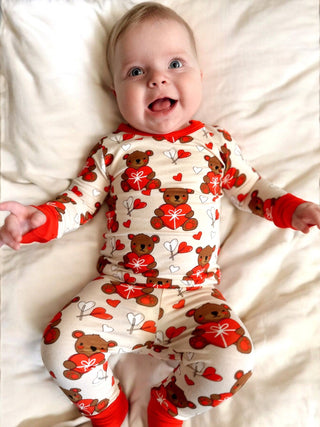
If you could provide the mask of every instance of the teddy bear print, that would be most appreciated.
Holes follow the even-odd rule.
[[[43,336],[44,344],[48,345],[56,342],[60,336],[60,331],[58,327],[56,327],[60,324],[62,316],[62,311],[68,307],[70,305],[79,301],[80,299],[79,297],[75,297],[61,309],[63,310],[59,312],[55,315],[46,328],[43,334]]]
[[[62,219],[62,215],[64,215],[66,207],[65,206],[66,203],[71,203],[75,205],[76,203],[73,199],[68,196],[67,197],[67,193],[63,193],[65,194],[58,195],[54,201],[47,203],[51,206],[54,207],[58,214],[58,221],[62,222],[63,218]]]
[[[148,307],[152,307],[158,304],[158,298],[152,294],[154,288],[148,288],[140,286],[136,286],[132,284],[123,283],[119,282],[112,282],[103,284],[101,288],[103,292],[109,295],[116,293],[122,298],[127,299],[136,299],[137,304]]]
[[[105,166],[109,166],[112,162],[113,160],[113,156],[112,154],[108,154],[108,150],[100,141],[99,143],[95,145],[89,154],[87,161],[85,166],[79,174],[79,175],[84,181],[93,182],[97,179],[97,174],[94,172],[97,166],[96,165],[94,158],[92,156],[100,149],[102,150],[104,161]]]
[[[94,214],[92,214],[88,211],[84,212],[86,213],[81,213],[80,218],[80,225],[84,225],[85,224],[93,218],[98,211],[100,209],[101,205],[98,201],[95,205],[95,206],[97,210]]]
[[[108,207],[108,211],[106,212],[107,224],[107,228],[112,232],[117,232],[119,227],[119,222],[117,221],[116,210],[116,203],[118,198],[115,194],[113,196],[109,194],[106,199],[106,203]]]
[[[222,195],[221,186],[221,182],[223,166],[222,162],[215,156],[211,156],[207,155],[203,157],[208,163],[208,167],[210,168],[210,172],[205,175],[203,179],[203,183],[200,186],[200,190],[205,194],[212,193],[214,197],[213,200],[216,200],[218,196]]]
[[[236,372],[235,377],[236,381],[229,392],[220,394],[213,394],[209,396],[211,397],[201,396],[198,398],[198,402],[203,406],[211,406],[215,407],[217,406],[225,400],[233,396],[236,392],[240,390],[250,377],[251,377],[252,373],[251,371],[248,371],[245,375],[243,371],[240,370]]]
[[[230,308],[225,304],[206,303],[198,308],[189,310],[185,315],[189,317],[193,317],[196,322],[200,324],[192,333],[193,337],[190,338],[189,342],[192,348],[201,349],[205,347],[209,344],[217,346],[222,348],[226,348],[234,344],[236,345],[238,351],[242,353],[251,353],[252,347],[250,340],[245,335],[245,331],[235,320],[231,319]]]
[[[97,265],[97,271],[101,274],[103,274],[104,269],[106,266],[106,265],[110,264],[107,257],[103,255],[102,255],[98,258]]]
[[[61,322],[62,312],[58,312],[53,318],[50,322],[43,334],[44,344],[52,344],[57,341],[60,335],[60,331],[57,327],[60,322]]]
[[[148,150],[144,152],[138,150],[131,153],[126,154],[123,158],[126,162],[127,168],[122,175],[121,187],[124,192],[128,192],[129,190],[133,190],[137,191],[145,189],[146,190],[156,189],[160,187],[161,183],[160,183],[159,179],[155,179],[155,172],[147,165],[149,161],[149,157],[153,155],[153,150]]]
[[[160,344],[155,344],[154,341],[148,341],[143,344],[138,344],[133,347],[132,350],[138,350],[136,349],[146,348],[150,350],[152,350],[157,353],[161,353],[163,350],[167,350],[169,347],[164,346]]]
[[[251,195],[251,199],[248,206],[252,213],[261,217],[265,217],[267,219],[272,220],[272,210],[276,200],[275,198],[269,199],[268,199],[264,201],[259,197],[258,196],[258,191],[256,190],[257,191],[253,191]]]
[[[208,272],[208,268],[211,267],[209,263],[214,252],[216,247],[214,246],[213,248],[208,245],[205,248],[199,247],[195,250],[198,255],[198,265],[191,270],[187,272],[183,279],[184,280],[192,280],[196,284],[200,284],[204,282],[204,280],[211,277],[215,274],[212,272]]]
[[[232,166],[230,157],[231,151],[228,149],[226,144],[224,144],[221,148],[220,154],[223,161],[225,165],[225,169],[223,178],[222,179],[222,188],[229,189],[233,187],[237,187],[237,188],[244,184],[246,180],[246,175],[244,174],[239,174],[239,170],[233,167]]]
[[[95,411],[99,413],[108,407],[109,399],[104,399],[100,401],[97,399],[83,399],[80,393],[81,389],[77,388],[67,389],[60,387],[60,388],[64,393],[78,408],[84,415],[92,415]]]
[[[155,210],[154,212],[156,216],[152,217],[150,221],[153,228],[160,229],[163,227],[167,227],[174,230],[180,227],[185,231],[194,230],[198,224],[198,219],[193,218],[194,212],[187,203],[189,195],[194,193],[194,190],[182,188],[166,188],[159,190],[164,193],[163,196],[165,203]]]
[[[65,377],[71,380],[78,380],[83,375],[101,364],[105,363],[105,353],[108,352],[108,347],[112,348],[118,345],[115,341],[106,341],[98,335],[87,335],[81,331],[77,330],[73,332],[72,336],[76,338],[75,347],[77,353],[73,355],[62,364],[66,369],[63,373]]]
[[[174,375],[167,385],[162,384],[158,387],[154,387],[152,390],[153,395],[164,409],[173,417],[175,417],[179,414],[177,408],[187,408],[195,409],[196,405],[192,402],[187,400],[183,390],[176,385],[176,379]]]
[[[131,252],[127,253],[123,258],[123,262],[120,262],[119,265],[123,265],[125,268],[130,269],[136,274],[141,274],[147,277],[156,277],[160,273],[155,268],[157,264],[154,258],[151,254],[154,248],[155,243],[159,243],[159,237],[156,235],[149,236],[142,233],[135,235],[129,233],[128,237],[131,241]]]
[[[147,287],[162,288],[173,288],[175,289],[179,287],[179,286],[176,285],[172,286],[172,280],[167,278],[152,277],[148,277],[147,280],[146,285]]]

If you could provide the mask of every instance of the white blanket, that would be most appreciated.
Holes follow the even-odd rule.
[[[135,0],[3,0],[1,31],[1,199],[32,203],[41,203],[61,192],[80,169],[90,149],[101,136],[113,130],[121,118],[106,83],[105,46],[107,34],[115,19],[139,1]],[[304,199],[319,202],[318,86],[319,60],[318,35],[318,2],[314,0],[168,0],[161,3],[171,6],[189,22],[196,34],[204,76],[204,100],[196,118],[225,127],[238,141],[246,158],[262,175]],[[222,249],[220,259],[223,275],[220,289],[242,318],[250,332],[256,347],[256,366],[253,377],[238,395],[206,414],[184,423],[186,427],[212,426],[227,427],[316,427],[320,425],[320,374],[319,370],[320,286],[320,231],[313,228],[307,236],[292,230],[278,229],[269,222],[237,210],[226,201],[223,206]],[[101,244],[101,229],[104,218],[102,211],[92,222],[78,231],[46,245],[34,244],[25,246],[17,253],[8,248],[2,248],[2,427],[60,427],[89,425],[51,380],[42,363],[39,350],[42,332],[54,314],[96,275],[95,266]],[[170,368],[148,357],[124,355],[115,367],[131,403],[130,415],[124,426],[141,427],[146,425],[146,409],[150,385],[159,381]]]

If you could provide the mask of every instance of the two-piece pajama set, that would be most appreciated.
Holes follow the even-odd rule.
[[[271,220],[279,227],[290,227],[293,211],[303,201],[262,179],[242,157],[240,149],[227,132],[218,127],[205,125],[198,121],[191,121],[187,128],[165,135],[150,135],[123,124],[113,133],[101,139],[90,153],[85,166],[66,191],[55,200],[37,207],[47,215],[47,223],[23,237],[25,243],[36,241],[45,242],[78,228],[92,218],[105,201],[107,206],[104,242],[98,262],[98,276],[81,290],[51,321],[44,333],[42,352],[45,365],[56,382],[84,415],[91,416],[101,413],[119,396],[119,385],[108,363],[109,356],[115,353],[132,352],[148,354],[157,358],[176,361],[176,366],[168,377],[152,388],[151,394],[168,414],[182,420],[204,412],[232,396],[250,377],[253,364],[253,347],[248,331],[217,288],[220,281],[220,271],[217,261],[220,248],[219,234],[221,197],[226,194],[236,206]]]

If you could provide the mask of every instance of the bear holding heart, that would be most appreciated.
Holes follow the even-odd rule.
[[[232,319],[230,313],[231,309],[225,304],[206,303],[198,308],[189,310],[185,315],[189,317],[193,317],[196,322],[200,324],[192,333],[193,337],[190,338],[189,342],[192,348],[197,349],[201,349],[210,344],[223,348],[226,348],[234,344],[236,345],[238,351],[242,353],[250,353],[252,350],[252,346],[250,340],[245,336],[245,332],[238,322]]]
[[[82,377],[86,373],[98,366],[105,363],[105,353],[107,353],[109,348],[117,346],[116,341],[106,341],[99,336],[94,334],[90,335],[86,335],[83,331],[75,330],[72,335],[76,339],[75,346],[77,353],[73,355],[62,364],[67,369],[63,373],[64,376],[70,380],[76,380]]]

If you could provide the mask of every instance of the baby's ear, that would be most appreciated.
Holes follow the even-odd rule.
[[[115,97],[117,97],[116,92],[113,87],[111,87],[109,88],[112,93]]]

